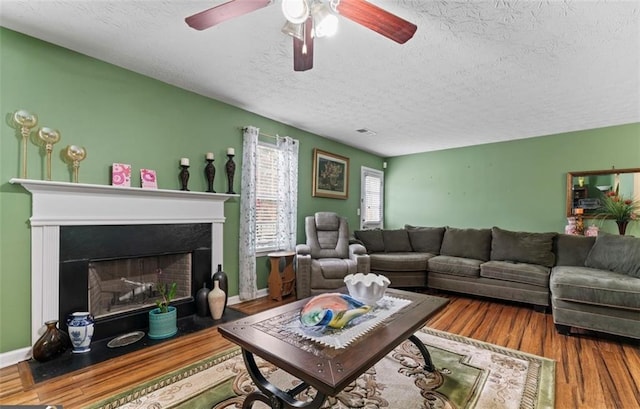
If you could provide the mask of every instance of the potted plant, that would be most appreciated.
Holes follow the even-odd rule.
[[[162,283],[158,283],[157,290],[161,298],[156,301],[157,307],[149,311],[149,327],[148,336],[152,339],[161,339],[171,337],[177,333],[177,312],[176,307],[169,305],[176,293],[177,285],[175,282],[170,284]]]
[[[619,234],[624,235],[626,231],[627,223],[640,219],[640,201],[624,197],[624,196],[619,193],[619,183],[615,190],[605,193],[601,203],[599,217],[614,219],[618,226]]]

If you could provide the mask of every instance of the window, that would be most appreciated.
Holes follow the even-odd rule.
[[[366,167],[361,167],[361,208],[360,210],[361,218],[360,229],[368,229],[383,228],[383,192],[384,172]]]
[[[277,249],[278,217],[278,160],[279,151],[275,146],[264,143],[259,143],[256,152],[257,161],[256,178],[256,252],[265,252],[272,251]]]

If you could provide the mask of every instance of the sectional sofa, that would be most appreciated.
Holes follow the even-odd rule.
[[[496,227],[489,229],[465,229],[450,227],[421,227],[406,225],[404,229],[354,231],[354,239],[365,247],[370,257],[371,272],[383,274],[391,280],[391,287],[424,287],[532,304],[537,310],[544,311],[550,306],[558,330],[568,335],[571,327],[582,328],[640,339],[640,238],[603,234],[597,237],[572,236],[554,233],[540,233],[509,231]]]

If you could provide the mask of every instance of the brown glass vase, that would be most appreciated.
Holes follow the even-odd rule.
[[[40,362],[44,362],[55,358],[65,352],[70,347],[70,339],[66,333],[57,328],[58,320],[53,320],[45,322],[46,330],[42,336],[38,339],[34,345],[32,354],[34,359]]]
[[[628,225],[628,221],[616,221],[618,228],[619,234],[621,235],[625,235],[627,226]]]

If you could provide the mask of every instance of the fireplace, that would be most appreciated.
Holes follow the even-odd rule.
[[[132,263],[153,262],[143,258],[187,254],[191,261],[192,274],[189,294],[176,301],[180,317],[194,312],[193,294],[211,274],[211,266],[223,264],[223,234],[225,201],[239,197],[236,195],[157,189],[147,189],[23,179],[12,179],[11,183],[20,184],[32,194],[31,241],[31,335],[32,344],[38,339],[45,320],[60,320],[62,325],[68,312],[89,310],[89,264],[118,259],[133,259]],[[139,313],[118,312],[101,317],[94,336],[98,338],[125,332],[118,320],[122,314],[132,314],[134,322],[125,325],[137,328],[147,327],[147,312],[150,306],[144,306]],[[153,230],[161,227],[177,229],[163,239],[164,249],[145,250],[145,246],[159,235]],[[124,228],[126,238],[141,232],[133,243],[144,246],[129,254],[132,243],[112,238],[111,233]],[[63,284],[68,274],[72,274],[71,285],[79,287],[72,297],[67,294],[68,286]],[[89,246],[89,253],[82,255],[74,253],[83,246]],[[117,251],[102,252],[104,248],[115,247]],[[66,246],[68,234],[71,238],[72,246]],[[67,266],[75,272],[67,274]],[[71,304],[66,304],[60,300],[70,300]],[[99,233],[91,232],[97,228]]]
[[[211,288],[211,223],[193,224],[65,226],[60,227],[59,308],[59,328],[66,329],[65,319],[71,313],[77,311],[90,311],[95,317],[94,341],[148,327],[148,311],[155,307],[155,300],[159,298],[157,288],[158,284],[177,282],[177,296],[172,304],[178,308],[178,318],[195,313],[195,293],[206,283]]]

